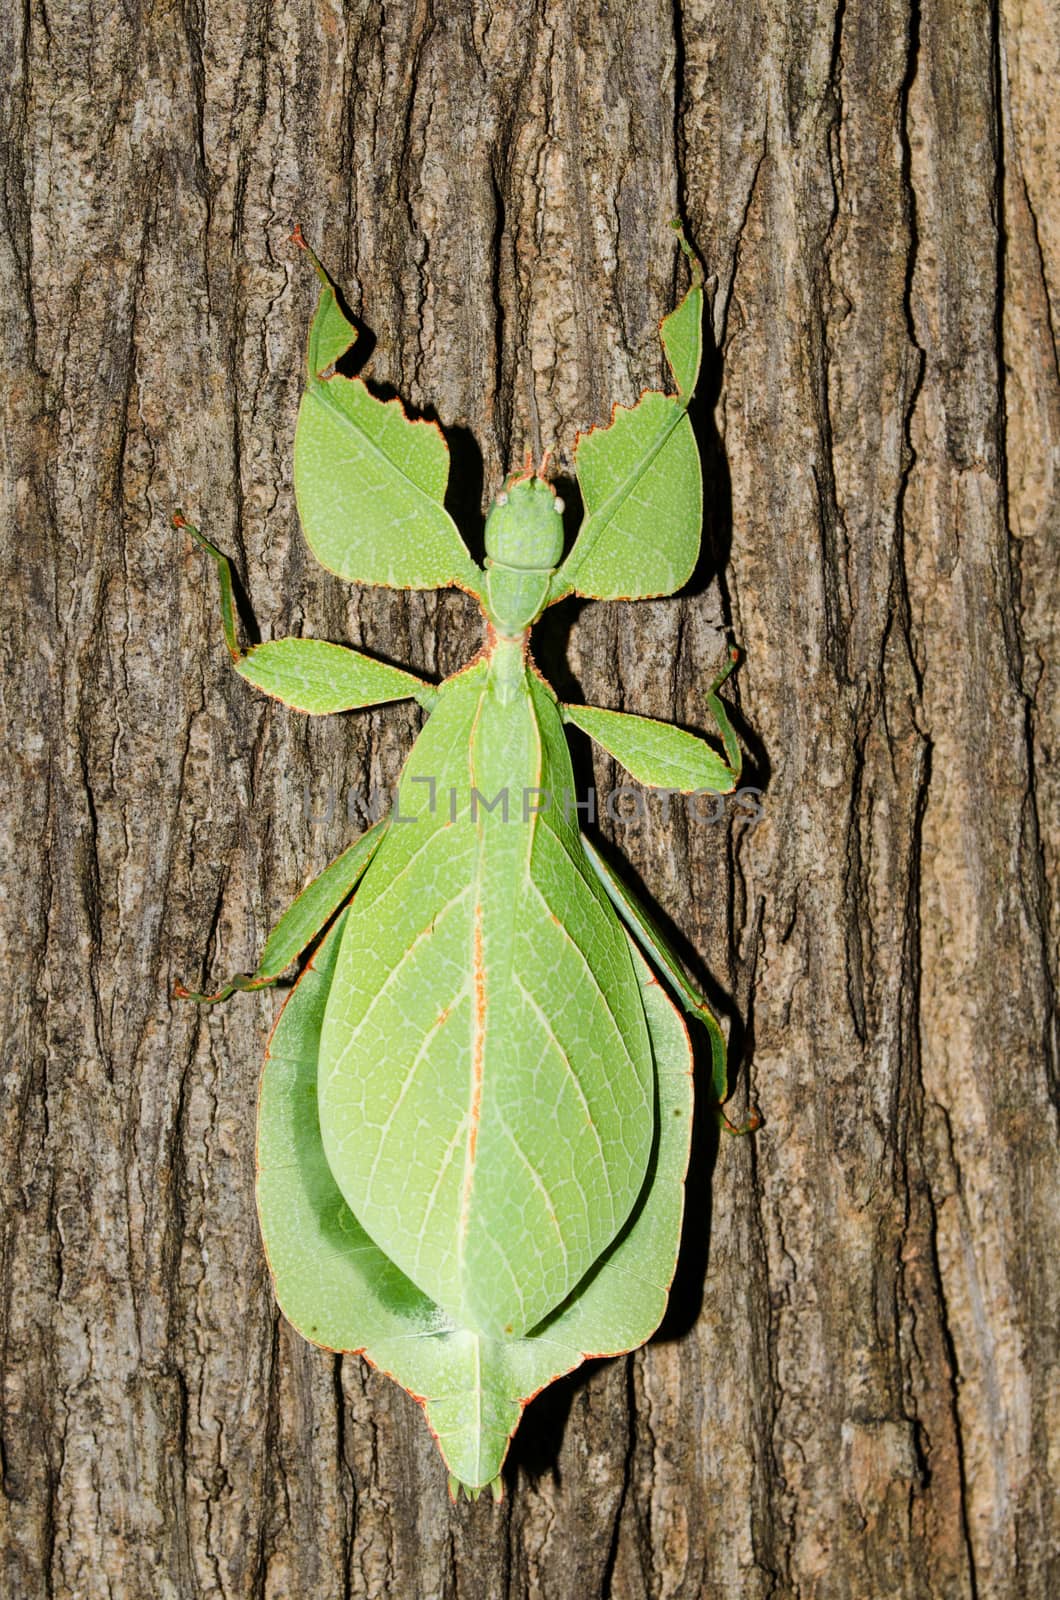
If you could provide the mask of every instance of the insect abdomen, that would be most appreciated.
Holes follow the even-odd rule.
[[[533,679],[507,703],[489,692],[486,662],[448,684],[404,769],[398,811],[418,821],[394,823],[352,907],[327,1008],[320,1054],[321,1127],[330,1165],[352,1211],[393,1262],[461,1324],[491,1334],[521,1334],[565,1299],[621,1227],[641,1188],[652,1140],[652,1062],[642,1004],[625,937],[582,857],[577,831],[563,813],[561,793],[573,780],[556,706]]]

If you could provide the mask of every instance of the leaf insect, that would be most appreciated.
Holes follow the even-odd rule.
[[[702,271],[681,235],[693,282],[659,331],[677,393],[649,392],[576,440],[575,460],[585,517],[565,559],[561,500],[532,466],[508,477],[486,516],[484,569],[474,561],[443,504],[450,462],[441,430],[334,370],[357,336],[326,272],[309,250],[322,286],[308,341],[308,378],[295,433],[294,489],[307,543],[324,567],[351,582],[418,590],[456,586],[478,598],[488,623],[483,652],[438,687],[348,647],[294,636],[240,649],[228,560],[178,512],[175,519],[216,562],[225,637],[238,674],[260,690],[310,715],[414,699],[429,713],[400,774],[396,809],[369,829],[296,898],[267,941],[258,970],[211,995],[177,993],[200,1002],[271,984],[318,940],[275,1025],[262,1075],[257,1124],[257,1205],[279,1307],[304,1338],[333,1351],[359,1352],[421,1402],[448,1469],[451,1494],[500,1493],[500,1469],[527,1399],[589,1357],[624,1353],[647,1341],[663,1317],[677,1254],[692,1116],[691,1047],[678,1006],[707,1026],[718,1105],[726,1096],[726,1054],[720,1026],[647,915],[557,801],[575,790],[564,725],[580,728],[642,784],[684,793],[734,790],[741,754],[718,691],[736,655],[705,694],[726,758],[697,736],[650,718],[561,703],[528,654],[529,631],[544,609],[571,594],[605,600],[670,595],[689,579],[699,551],[702,515],[701,465],[687,412],[701,362]]]

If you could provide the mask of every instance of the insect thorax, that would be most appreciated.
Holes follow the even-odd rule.
[[[494,623],[503,634],[514,634],[530,626],[545,605],[550,580],[563,551],[563,504],[549,483],[536,476],[524,475],[508,479],[493,503],[486,520],[485,539],[489,605]]]

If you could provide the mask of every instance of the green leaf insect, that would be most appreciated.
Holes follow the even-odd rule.
[[[258,970],[197,1001],[270,984],[316,942],[269,1042],[259,1101],[257,1204],[280,1308],[305,1338],[333,1351],[359,1352],[421,1402],[448,1468],[451,1493],[500,1492],[500,1470],[523,1408],[536,1392],[589,1357],[624,1353],[644,1343],[661,1322],[676,1262],[692,1119],[692,1054],[685,1022],[658,979],[709,1030],[716,1101],[727,1093],[723,1032],[648,916],[579,831],[565,723],[581,729],[642,784],[687,793],[735,789],[741,752],[717,691],[733,660],[706,693],[725,757],[693,734],[644,717],[561,703],[528,656],[529,631],[546,607],[572,593],[604,599],[669,595],[689,579],[699,551],[703,504],[699,458],[687,412],[701,363],[702,276],[685,240],[693,283],[660,332],[677,393],[650,392],[577,440],[575,460],[586,515],[565,559],[562,506],[551,484],[530,468],[509,476],[486,517],[484,569],[474,561],[444,506],[449,454],[441,431],[333,369],[357,337],[324,270],[308,344],[308,380],[296,427],[294,487],[307,542],[323,565],[349,581],[403,588],[459,587],[478,597],[488,623],[484,651],[438,687],[350,648],[292,637],[240,650],[228,560],[176,514],[218,566],[225,637],[239,675],[289,706],[316,715],[415,698],[429,713],[401,773],[395,807],[306,888],[270,935]]]

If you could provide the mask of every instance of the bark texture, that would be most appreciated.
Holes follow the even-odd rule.
[[[333,1600],[337,1597],[1037,1600],[1060,1593],[1056,964],[1060,841],[1057,617],[1060,247],[1060,15],[1049,0],[703,0],[504,6],[366,0],[105,7],[31,1],[2,11],[2,149],[4,877],[0,1589],[19,1600]],[[682,281],[666,222],[680,210],[712,276],[709,353],[698,415],[710,509],[701,571],[681,599],[569,608],[543,631],[538,658],[588,700],[704,727],[703,690],[731,637],[747,651],[733,690],[765,816],[709,826],[680,814],[604,829],[729,1005],[743,1085],[766,1119],[752,1140],[697,1138],[678,1292],[661,1338],[628,1360],[595,1364],[533,1405],[516,1440],[503,1505],[453,1506],[417,1405],[361,1363],[312,1350],[277,1315],[259,1245],[253,1201],[255,1081],[277,999],[266,993],[206,1013],[170,1001],[172,983],[251,968],[274,916],[363,823],[347,797],[394,780],[418,721],[411,708],[312,721],[258,698],[227,671],[211,570],[169,523],[178,504],[235,558],[260,631],[346,639],[425,672],[450,673],[478,648],[478,625],[464,597],[352,591],[317,568],[299,534],[291,489],[292,436],[314,280],[285,238],[299,220],[377,340],[371,372],[449,429],[465,522],[530,444],[570,470],[573,435],[661,378],[656,322]]]

